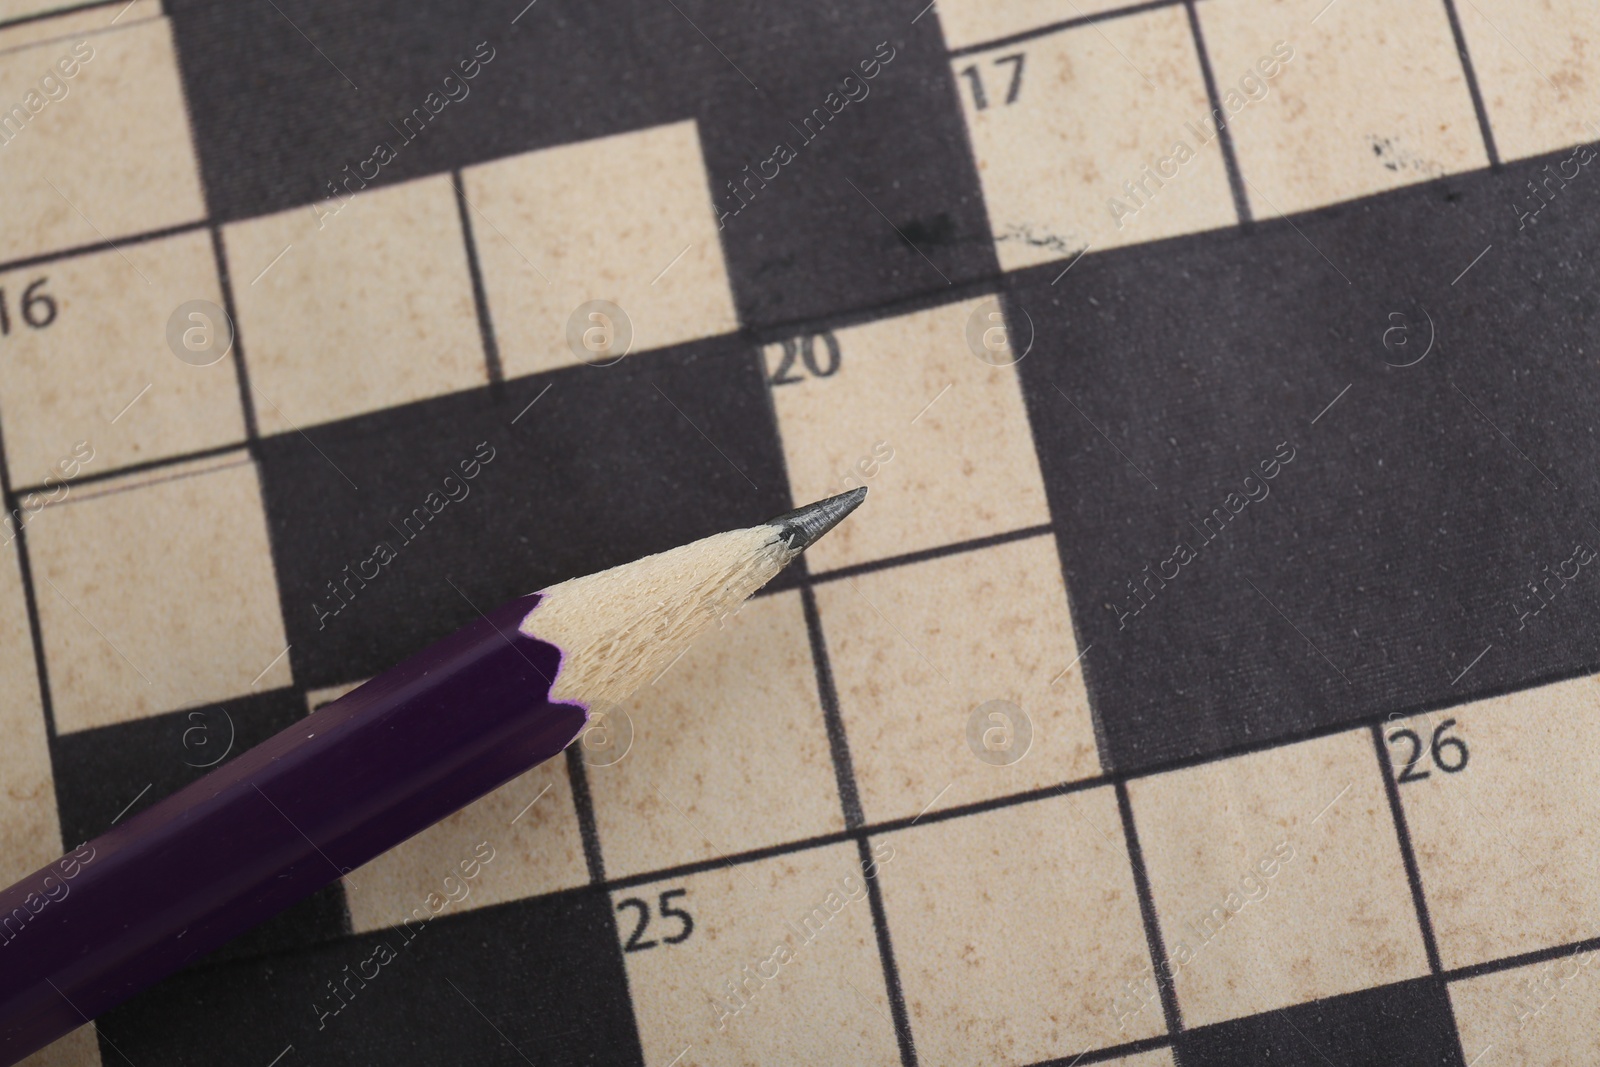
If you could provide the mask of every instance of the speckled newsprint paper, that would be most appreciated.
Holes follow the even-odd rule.
[[[811,0],[754,6],[698,0],[0,2],[0,876],[8,882],[97,835],[503,600],[863,484],[871,497],[848,522],[569,750],[34,1057],[32,1065],[233,1065],[1338,1065],[1591,1067],[1600,1060],[1600,362],[1600,11],[1591,0]],[[28,923],[0,915],[0,963]]]

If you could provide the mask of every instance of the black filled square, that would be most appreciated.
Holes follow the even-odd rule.
[[[495,1065],[642,1064],[609,897],[602,891],[585,890],[431,919],[424,923],[342,940],[250,962],[233,961],[175,976],[98,1019],[105,1061],[181,1066],[238,1063],[324,1064],[373,1065],[412,1063]]]
[[[722,222],[724,251],[742,323],[765,325],[880,305],[998,272],[977,173],[938,24],[932,14],[915,20],[918,8],[891,4],[831,5],[812,1],[753,20],[740,8],[703,2],[683,5],[761,90],[735,78],[704,94],[698,113],[712,196]]]
[[[71,845],[92,839],[300,720],[305,714],[304,698],[297,689],[280,689],[210,705],[55,737],[52,755],[63,841]],[[350,929],[341,886],[331,885],[217,950],[212,960],[253,955],[338,936]]]
[[[1475,173],[1273,222],[1086,256],[1055,285],[1060,268],[1023,272],[1008,286],[1008,318],[1025,309],[1035,331],[1034,349],[1019,366],[1073,605],[1085,674],[1111,764],[1125,771],[1299,735],[1396,711],[1449,704],[1596,669],[1600,597],[1585,590],[1586,570],[1551,601],[1528,589],[1600,537],[1582,509],[1597,493],[1592,354],[1600,336],[1594,240],[1600,234],[1599,187],[1565,189],[1562,224],[1519,229],[1516,206],[1539,162]]]
[[[214,704],[56,736],[52,755],[63,841],[70,845],[92,839],[176,791],[304,717],[304,699],[296,689],[279,689]]]
[[[330,5],[294,0],[258,5],[227,5],[204,0],[177,0],[166,6],[173,24],[210,210],[216,221],[232,221],[317,202],[330,195],[330,181],[341,195],[527,151],[682,119],[693,111],[686,101],[700,83],[706,44],[669,6],[620,1],[605,5],[532,5],[523,0],[471,4],[432,0],[398,6],[367,0]],[[375,149],[384,143],[394,152],[381,164]]]
[[[468,391],[267,439],[259,449],[267,513],[295,677],[309,689],[366,679],[497,605],[560,580],[600,570],[734,527],[753,525],[789,509],[788,489],[757,356],[737,339],[725,338],[650,352],[608,367],[578,366],[510,382],[502,389]]]
[[[1441,982],[1428,978],[1351,994],[1188,1031],[1177,1042],[1185,1067],[1236,1067],[1241,1064],[1270,1064],[1274,1067],[1324,1067],[1331,1062],[1342,1067],[1461,1067],[1463,1062],[1448,998]]]
[[[598,5],[529,4],[516,0],[469,6],[434,0],[399,8],[366,0],[334,7],[303,2],[237,7],[192,0],[169,4],[211,215],[227,222],[316,202],[325,198],[544,148],[696,117],[714,210],[726,215],[721,238],[742,323],[768,324],[873,305],[994,273],[995,263],[977,177],[936,20],[893,5],[841,6],[811,2],[754,18],[743,7],[614,0]],[[463,81],[462,62],[476,73]]]

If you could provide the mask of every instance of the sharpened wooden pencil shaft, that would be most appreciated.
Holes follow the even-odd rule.
[[[0,894],[0,1064],[12,1064],[551,757],[579,737],[594,708],[623,700],[719,617],[732,611],[861,502],[861,490],[814,504],[759,526],[723,533],[610,570],[571,580],[502,605]]]

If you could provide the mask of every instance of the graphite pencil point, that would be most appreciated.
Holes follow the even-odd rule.
[[[862,487],[815,502],[771,519],[766,525],[780,528],[780,536],[792,551],[799,552],[812,545],[853,511],[867,495],[867,487]]]

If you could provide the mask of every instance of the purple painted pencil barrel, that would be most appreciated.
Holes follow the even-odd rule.
[[[561,649],[519,633],[518,626],[540,599],[535,593],[500,607],[0,894],[0,1064],[12,1064],[564,749],[582,729],[588,713],[578,705],[549,702],[549,690],[561,664]]]

